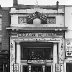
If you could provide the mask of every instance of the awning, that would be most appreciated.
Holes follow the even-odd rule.
[[[32,31],[37,30],[44,30],[49,31],[47,30],[54,31],[66,31],[68,27],[8,27],[5,29],[10,30],[18,30],[16,31],[21,30],[27,30],[25,31],[34,30]]]

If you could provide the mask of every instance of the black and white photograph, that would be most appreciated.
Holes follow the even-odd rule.
[[[72,0],[0,0],[0,72],[72,72]]]

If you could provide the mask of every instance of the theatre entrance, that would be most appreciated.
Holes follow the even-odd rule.
[[[61,64],[59,63],[63,63],[64,55],[63,56],[64,48],[64,42],[63,38],[61,38],[57,37],[59,38],[54,37],[56,38],[53,38],[46,36],[44,37],[32,37],[34,38],[27,37],[23,38],[23,37],[14,38],[14,37],[10,39],[10,55],[11,53],[10,60],[11,72],[12,72],[13,69],[16,69],[14,70],[19,69],[16,71],[23,72],[54,72],[58,71],[60,72],[60,69],[61,65],[62,65],[63,68],[63,64]],[[40,34],[36,33],[34,33],[38,36]]]

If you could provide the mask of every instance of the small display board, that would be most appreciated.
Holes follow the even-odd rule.
[[[14,64],[13,67],[14,72],[19,72],[19,64]]]
[[[28,63],[39,64],[45,64],[45,60],[28,60]]]

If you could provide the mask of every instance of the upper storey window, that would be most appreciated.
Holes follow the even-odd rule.
[[[20,24],[27,23],[26,17],[18,17],[18,23]]]
[[[54,17],[48,17],[47,20],[47,24],[56,24],[56,18]]]

